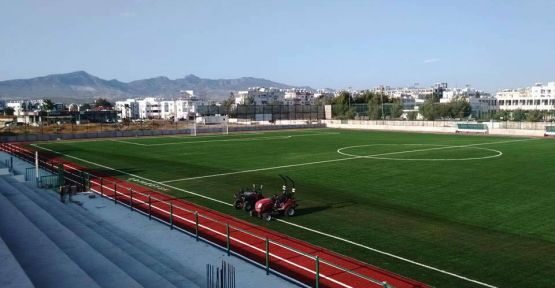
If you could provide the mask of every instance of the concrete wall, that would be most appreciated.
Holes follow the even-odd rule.
[[[322,120],[326,127],[333,128],[356,129],[394,131],[411,132],[446,133],[455,133],[456,129],[456,121],[398,121],[366,120]],[[506,122],[489,122],[484,124],[488,125],[490,135],[499,135],[522,136],[540,137],[544,135],[544,129],[546,125],[551,125],[548,123],[520,122],[517,124],[528,129],[507,129],[504,127],[516,127],[516,123],[507,124]]]

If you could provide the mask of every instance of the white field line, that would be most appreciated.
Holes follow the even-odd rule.
[[[528,138],[526,139],[512,140],[504,141],[481,143],[470,144],[464,145],[446,146],[430,148],[392,152],[384,153],[362,156],[351,156],[351,157],[320,161],[308,162],[303,163],[286,165],[246,170],[230,172],[191,177],[177,179],[162,181],[159,183],[171,183],[176,182],[193,180],[205,178],[217,177],[230,175],[247,173],[270,170],[302,166],[326,163],[343,161],[355,159],[366,158],[364,159],[375,157],[385,156],[399,154],[419,152],[425,151],[468,147],[493,144],[498,144],[516,142],[533,140],[537,140],[539,138]]]
[[[183,134],[169,135],[165,135],[163,136],[179,139],[188,139],[186,138],[200,139],[204,138],[225,137],[238,136],[245,135],[245,136],[253,134],[255,135],[262,134],[267,134],[264,132],[256,132],[240,131],[246,133],[237,133],[221,134],[215,135],[197,136],[193,136],[189,134]]]
[[[227,139],[201,140],[201,141],[184,141],[161,143],[147,144],[127,141],[123,140],[111,139],[108,141],[118,142],[135,145],[148,147],[155,146],[177,145],[186,144],[208,143],[217,142],[231,142],[254,141],[261,141],[274,140],[289,139],[295,137],[311,136],[334,135],[341,134],[338,132],[319,132],[319,133],[283,135],[272,136],[262,137],[250,137]],[[179,139],[186,139],[190,137],[193,139],[205,138],[220,137],[223,135],[213,135],[211,136],[207,136],[197,137],[193,136],[183,137],[179,137]],[[168,137],[178,138],[172,135]],[[228,137],[230,136],[222,136],[224,137]],[[236,136],[237,134],[231,135]]]
[[[316,274],[316,272],[306,267],[300,265],[287,259],[277,255],[270,252],[269,255],[279,260],[303,270],[308,272],[312,274]],[[241,240],[230,235],[230,240],[233,240],[239,243],[263,254],[266,254],[266,251]],[[324,278],[341,286],[348,288],[353,288],[349,285],[334,279],[324,274],[319,273],[320,277]],[[202,224],[199,224],[199,227],[203,228],[224,237],[227,237],[227,234],[218,231]],[[173,217],[174,217],[195,225],[196,222],[180,216],[174,214]],[[151,205],[152,208],[160,211],[166,214],[170,215],[170,213],[164,209]],[[148,206],[148,203],[138,199],[134,198],[133,200]],[[125,197],[130,198],[131,196],[124,193],[119,192],[115,192]],[[105,185],[101,185],[106,189],[114,191],[115,190]],[[108,198],[112,199],[114,198],[106,194],[101,194],[103,195]],[[378,285],[380,284],[371,281],[367,279],[360,277],[363,279]],[[93,189],[90,189],[94,192],[100,194],[100,192]],[[299,254],[299,256],[306,256]],[[377,280],[374,281],[378,282]]]
[[[153,144],[142,144],[148,146],[162,146],[170,145],[193,144],[201,143],[224,142],[232,142],[255,141],[278,140],[285,139],[289,139],[295,137],[311,136],[334,135],[339,134],[339,132],[325,132],[327,133],[321,132],[323,133],[318,133],[291,135],[280,135],[276,136],[258,137],[243,138],[223,139],[210,140],[194,141],[187,141],[173,142]]]
[[[498,287],[479,281],[444,270],[415,261],[387,252],[374,248],[343,238],[323,232],[290,222],[277,218],[276,221],[286,224],[318,234],[324,236],[331,238],[353,245],[384,255],[406,262],[441,273],[447,275],[463,280],[477,284],[486,287],[492,288],[496,288]]]
[[[159,183],[168,183],[184,181],[199,179],[231,175],[238,174],[248,173],[262,171],[278,169],[294,167],[310,165],[342,161],[355,159],[363,157],[361,156],[352,156],[354,157],[341,158],[337,159],[325,160],[312,162],[308,162],[296,164],[277,166],[262,168],[246,170],[231,172],[216,174],[184,178],[176,179],[172,180],[162,181]]]
[[[164,184],[135,174],[130,173],[110,167],[97,163],[80,158],[55,151],[54,150],[42,147],[36,144],[31,144],[31,145],[40,149],[44,150],[63,156],[77,160],[83,162],[99,167],[114,171],[122,174],[132,176],[138,178],[176,190],[193,195],[213,201],[229,206],[233,206],[232,204],[213,198],[200,194],[194,192]]]
[[[385,255],[425,268],[477,284],[485,287],[494,288],[498,287],[486,283],[471,279],[466,277],[415,261],[387,252],[358,243],[336,236],[303,226],[283,220],[279,219],[280,222],[286,224],[325,236],[378,253]],[[232,204],[180,188],[172,186],[140,176],[113,168],[100,164],[73,156],[65,154],[46,148],[40,146],[36,144],[31,144],[32,146],[64,156],[74,159],[100,167],[127,175],[135,177],[174,189],[175,190],[190,194],[216,202],[229,206],[233,206]],[[483,145],[500,144],[536,140],[539,138],[526,138],[528,139],[502,141],[461,145],[456,147],[467,147]],[[360,157],[352,157],[350,158],[337,159],[334,161],[362,158]],[[311,165],[306,163],[300,163],[302,164],[290,166]],[[417,149],[421,151],[425,149]],[[268,170],[272,168],[264,168]],[[324,162],[330,162],[330,160]]]
[[[109,141],[122,143],[135,145],[142,146],[148,146],[150,145],[140,143],[132,142],[123,140],[109,139]]]

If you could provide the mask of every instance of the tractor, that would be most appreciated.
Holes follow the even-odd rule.
[[[234,206],[237,209],[242,209],[249,213],[252,209],[257,201],[264,198],[262,194],[262,190],[263,186],[261,185],[257,186],[253,183],[252,189],[248,188],[242,188],[239,192],[235,193],[235,197]]]
[[[270,198],[266,198],[259,200],[255,203],[254,209],[249,212],[251,216],[257,216],[262,218],[267,221],[269,221],[274,217],[285,215],[289,217],[294,216],[296,207],[298,206],[294,197],[295,191],[295,183],[292,179],[287,176],[278,175],[282,178],[284,183],[282,187],[282,194],[278,196],[276,195]]]

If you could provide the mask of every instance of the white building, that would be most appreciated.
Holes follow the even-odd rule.
[[[176,120],[181,119],[186,119],[190,116],[194,115],[197,111],[197,106],[202,104],[194,95],[192,90],[187,90],[185,91],[180,91],[181,94],[179,98],[175,99],[164,99],[152,97],[148,97],[143,99],[128,99],[124,101],[117,101],[115,106],[120,119],[124,118],[137,119],[172,119]]]
[[[524,88],[514,89],[508,89],[502,90],[496,93],[496,97],[500,110],[506,110],[510,111],[519,109],[524,110],[536,110],[551,111],[555,110],[555,82],[550,82],[546,85],[537,82],[534,86]]]
[[[442,97],[440,100],[441,103],[447,103],[455,99],[463,99],[470,103],[472,114],[475,116],[492,111],[496,111],[498,108],[497,104],[497,100],[490,94],[486,92],[479,90],[474,89],[467,86],[468,87],[462,88],[450,88],[443,91]]]
[[[290,105],[310,105],[314,104],[314,93],[308,90],[302,89],[290,89],[285,92],[284,96],[284,100],[285,104]]]
[[[140,117],[139,110],[139,105],[138,100],[134,99],[126,99],[128,100],[120,101],[116,101],[115,104],[115,108],[114,108],[117,112],[118,118],[121,119],[127,118],[130,119],[137,119]]]
[[[14,112],[15,113],[23,111],[32,111],[39,110],[43,103],[43,100],[17,100],[15,101],[11,101],[7,102],[5,106],[8,107],[13,108]]]
[[[387,96],[393,99],[400,99],[402,104],[403,104],[404,110],[417,111],[420,105],[422,105],[440,86],[442,89],[447,87],[447,84],[441,83],[436,85],[436,87],[416,87],[418,86],[405,87],[393,88],[389,86],[380,86],[370,90],[371,92],[378,93],[382,93]]]
[[[245,105],[252,104],[259,105],[278,104],[283,102],[285,93],[282,89],[272,88],[258,87],[249,88],[247,91],[238,91],[237,95],[235,98],[235,105]]]

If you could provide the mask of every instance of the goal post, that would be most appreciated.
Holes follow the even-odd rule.
[[[222,130],[222,134],[226,135],[229,134],[229,116],[227,115],[225,115],[224,118]]]
[[[196,136],[197,134],[197,122],[196,124],[197,119],[196,114],[193,118],[193,121],[191,129],[191,136]]]
[[[210,115],[208,116],[202,116],[196,117],[198,116],[193,117],[193,121],[191,125],[190,132],[190,136],[196,136],[199,132],[199,125],[201,128],[199,133],[221,134],[225,135],[229,134],[229,119],[228,115]]]

